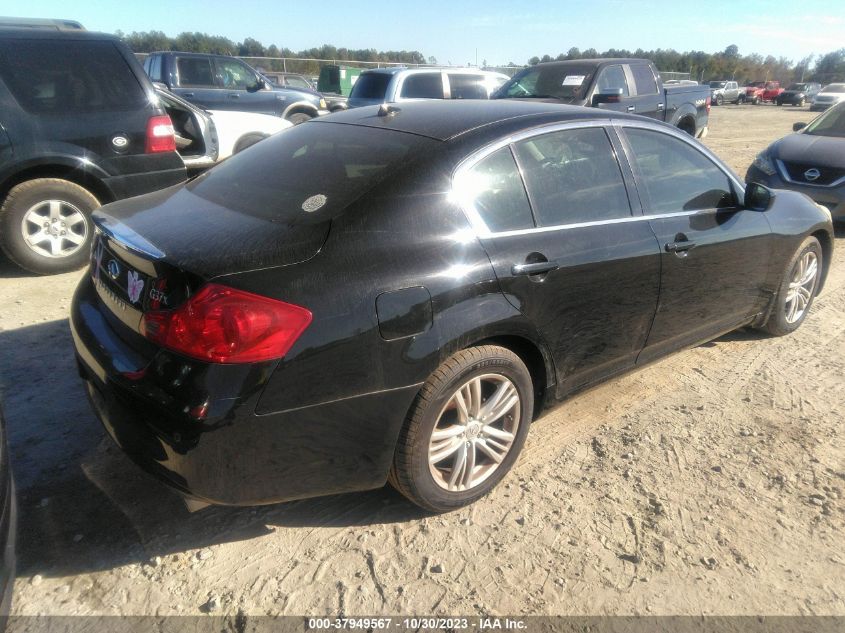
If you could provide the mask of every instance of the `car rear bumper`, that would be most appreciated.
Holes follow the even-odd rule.
[[[413,386],[257,416],[255,406],[272,368],[265,365],[255,372],[236,365],[206,365],[184,361],[189,377],[178,393],[203,392],[209,406],[206,418],[191,418],[188,401],[166,391],[167,386],[156,376],[165,354],[161,353],[142,371],[121,371],[131,353],[100,311],[99,300],[88,277],[84,278],[73,299],[70,323],[80,371],[93,408],[111,437],[137,464],[186,496],[212,504],[255,505],[330,494],[378,488],[386,482],[398,434],[419,387]],[[234,385],[247,396],[216,398],[215,385]]]
[[[105,184],[112,192],[116,200],[128,198],[148,193],[162,189],[184,182],[188,175],[180,157],[179,166],[161,170],[136,173],[114,176],[104,179]]]
[[[746,174],[746,182],[755,181],[774,189],[786,189],[803,193],[819,204],[828,208],[834,220],[840,220],[845,219],[845,183],[837,186],[820,186],[804,185],[790,181],[786,181],[780,174],[767,175],[752,164]]]

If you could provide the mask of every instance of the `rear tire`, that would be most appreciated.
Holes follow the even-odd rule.
[[[294,126],[308,121],[313,117],[307,114],[303,113],[296,113],[289,116],[288,119]]]
[[[66,180],[51,178],[42,178],[24,182],[12,188],[0,209],[0,246],[7,256],[20,267],[36,274],[54,274],[70,271],[81,267],[88,261],[90,246],[94,230],[90,212],[100,207],[100,203],[94,195],[79,185]]]
[[[240,138],[236,143],[233,150],[233,155],[242,151],[266,138],[266,135],[260,134],[247,134]]]
[[[767,321],[761,328],[773,336],[782,336],[795,331],[802,324],[810,310],[817,291],[823,268],[823,253],[819,241],[811,236],[804,240],[785,267],[775,300],[773,310]]]
[[[534,407],[533,386],[529,371],[518,356],[506,348],[488,345],[460,351],[442,364],[425,383],[415,401],[399,437],[389,477],[390,484],[419,507],[438,513],[447,512],[472,503],[489,492],[508,472],[517,458],[527,435]]]

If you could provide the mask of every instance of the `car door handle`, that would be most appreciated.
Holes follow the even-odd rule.
[[[529,263],[513,265],[511,271],[514,276],[525,275],[533,275],[547,273],[559,268],[558,264],[553,262],[543,261],[544,262]]]
[[[634,112],[635,110],[635,106],[632,105],[627,107],[627,112]]]
[[[664,110],[664,103],[658,103],[657,106],[657,110],[660,111]]]
[[[240,95],[237,93],[230,93],[227,95],[231,98],[235,98],[236,99],[240,98]]]
[[[194,97],[196,93],[192,92],[183,92],[181,96],[186,97]]]
[[[665,250],[668,252],[684,252],[688,251],[692,249],[696,246],[696,243],[689,241],[680,241],[678,242],[673,242],[665,244]]]

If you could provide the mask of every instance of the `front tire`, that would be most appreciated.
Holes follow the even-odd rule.
[[[267,138],[267,136],[262,134],[247,134],[237,140],[233,150],[233,155],[238,153]]]
[[[490,344],[460,351],[442,364],[431,376],[419,393],[399,437],[389,478],[391,485],[418,506],[436,513],[447,512],[472,503],[489,492],[508,472],[517,458],[527,435],[534,408],[533,385],[529,371],[519,357],[508,349]]]
[[[96,197],[83,187],[66,180],[51,178],[42,178],[24,182],[12,188],[0,209],[0,246],[9,258],[20,267],[37,274],[56,274],[76,269],[87,263],[93,232],[91,212],[101,206]]]
[[[724,100],[723,96],[719,95],[717,95],[715,102],[717,106],[722,106],[724,102]]]
[[[762,329],[775,336],[782,336],[795,331],[802,324],[810,310],[817,291],[823,268],[823,253],[819,241],[811,236],[804,240],[785,268],[772,312]]]

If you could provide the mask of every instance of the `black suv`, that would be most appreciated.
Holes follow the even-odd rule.
[[[87,263],[93,230],[89,214],[100,205],[180,183],[187,177],[183,162],[176,150],[172,123],[155,98],[152,85],[128,48],[113,36],[76,30],[7,26],[0,21],[0,232],[0,245],[11,260],[33,273],[48,274],[71,270]]]

